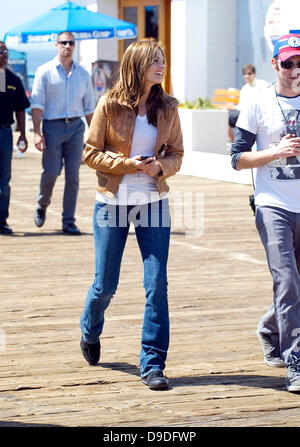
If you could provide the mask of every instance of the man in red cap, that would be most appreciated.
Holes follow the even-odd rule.
[[[292,392],[300,392],[300,223],[300,35],[289,34],[280,37],[274,47],[272,63],[277,79],[277,84],[266,89],[247,106],[241,110],[237,124],[237,130],[231,153],[233,166],[236,170],[257,168],[255,194],[255,205],[256,225],[266,252],[269,267],[273,280],[274,297],[272,305],[259,323],[257,334],[263,348],[265,363],[275,367],[286,366],[286,389]],[[255,142],[257,151],[250,151]]]

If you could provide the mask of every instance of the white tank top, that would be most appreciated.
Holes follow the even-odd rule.
[[[97,192],[96,199],[97,201],[114,204],[125,205],[133,205],[149,203],[155,201],[160,200],[160,196],[157,190],[155,180],[150,176],[142,172],[139,172],[135,174],[125,174],[123,177],[116,195],[113,199],[109,198],[100,192]],[[151,124],[148,124],[147,115],[141,116],[137,114],[130,153],[130,158],[138,155],[149,156],[154,156],[157,137],[157,128]]]

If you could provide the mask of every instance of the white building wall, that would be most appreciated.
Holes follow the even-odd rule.
[[[105,60],[116,61],[118,60],[118,40],[114,38],[113,39],[85,40],[80,42],[79,47],[79,61],[81,65],[85,67],[87,71],[91,73],[91,67],[92,63],[99,59]],[[118,17],[118,0],[95,0],[95,2],[86,7],[90,10],[114,17]]]
[[[187,100],[194,100],[199,96],[204,97],[206,96],[208,79],[207,64],[208,55],[207,50],[208,14],[208,0],[186,0],[187,17],[186,30],[186,62],[185,69],[187,74],[186,79],[186,89],[185,96]]]
[[[212,97],[216,88],[225,88],[236,87],[237,41],[237,0],[172,0],[171,5],[171,58],[172,64],[171,71],[173,95],[181,101],[194,100],[198,97]]]
[[[205,95],[207,83],[206,69],[202,70],[201,67],[206,66],[206,52],[207,14],[207,0],[171,0],[171,66],[172,94],[181,101],[192,100],[199,96]]]
[[[97,46],[98,55],[97,59],[107,60],[114,61],[118,61],[118,40],[114,38],[112,39],[98,40],[98,48]],[[118,0],[97,0],[98,8],[98,12],[109,16],[118,18]]]
[[[97,40],[82,40],[76,45],[78,49],[77,60],[79,60],[80,65],[82,65],[91,75],[91,68],[92,62],[96,61],[97,55]],[[93,4],[89,5],[86,7],[93,12],[98,12],[96,3]]]
[[[215,88],[222,88],[236,87],[237,41],[237,0],[171,0],[171,68],[172,94],[181,101],[194,100],[199,96],[204,97],[212,97]],[[115,38],[106,40],[88,41],[80,43],[80,63],[90,71],[92,62],[98,59],[118,61],[118,42]],[[95,4],[91,8],[101,13],[118,18],[118,0],[95,0]]]
[[[212,97],[216,88],[237,88],[236,81],[237,49],[237,0],[211,0],[207,2],[207,33],[206,37],[207,53],[207,89],[206,93],[208,97]]]
[[[173,0],[171,3],[171,59],[171,84],[172,94],[183,102],[186,94],[185,88],[186,82],[186,68],[185,70],[186,62],[186,4],[185,0]],[[176,24],[181,23],[180,32],[178,29]]]

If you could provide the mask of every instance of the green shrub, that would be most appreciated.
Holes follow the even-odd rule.
[[[183,108],[194,109],[210,109],[215,108],[209,98],[205,98],[204,100],[200,97],[199,97],[195,100],[190,102],[188,101],[183,102],[185,103],[180,103],[180,105],[179,106]]]

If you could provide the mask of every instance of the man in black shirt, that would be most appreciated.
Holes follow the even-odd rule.
[[[25,132],[25,109],[30,106],[21,79],[5,67],[8,60],[8,51],[4,42],[0,41],[0,234],[11,234],[12,230],[7,224],[10,195],[10,188],[9,184],[11,176],[11,165],[13,149],[13,143],[11,126],[14,121],[13,114],[15,111],[20,134],[17,144],[23,141],[24,143],[22,151],[25,152],[27,148],[27,142]]]

